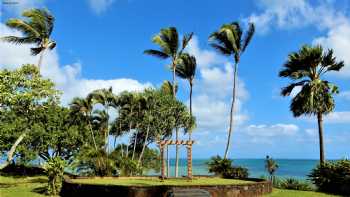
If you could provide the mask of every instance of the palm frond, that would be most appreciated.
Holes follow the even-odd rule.
[[[1,38],[0,37],[1,41],[17,44],[28,44],[32,43],[36,41],[34,38],[30,37],[24,37],[10,36],[6,36]]]
[[[253,36],[255,31],[255,27],[253,23],[249,23],[249,26],[247,32],[246,32],[244,37],[242,41],[242,47],[241,51],[244,52],[247,47],[252,39]]]
[[[21,32],[28,37],[40,37],[40,33],[29,24],[26,22],[22,20],[18,19],[9,19],[6,23],[7,26],[11,28],[13,28]]]
[[[194,33],[192,31],[191,33],[183,36],[182,45],[182,49],[185,49],[188,44],[192,38]]]
[[[166,59],[170,56],[169,55],[161,51],[151,49],[149,50],[145,50],[144,53],[145,54],[151,55],[162,59]]]
[[[214,43],[209,44],[220,53],[224,55],[229,56],[231,55],[231,51],[230,51],[226,48],[221,45]]]
[[[43,47],[36,47],[29,49],[31,50],[31,54],[34,56],[38,55],[39,54],[44,50],[46,49]]]

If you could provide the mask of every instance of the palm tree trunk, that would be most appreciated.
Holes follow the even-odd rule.
[[[12,162],[14,153],[15,153],[17,147],[24,138],[26,136],[27,132],[26,130],[25,132],[20,135],[10,149],[7,154],[7,160],[0,166],[0,170],[4,168],[10,164]]]
[[[176,144],[176,154],[175,169],[175,177],[178,177],[178,171],[179,155],[179,146],[180,145]],[[180,140],[179,139],[179,131],[177,127],[176,129],[176,141]]]
[[[145,140],[143,145],[142,150],[139,157],[138,163],[140,166],[141,162],[144,152],[148,138],[149,134],[150,126],[149,123],[146,131],[146,133]]]
[[[169,148],[167,144],[166,146],[166,151],[167,157],[166,155],[167,159],[167,177],[171,176],[170,175],[170,163],[169,152]]]
[[[91,133],[94,145],[96,152],[98,150],[97,147],[95,139],[93,132],[92,125],[91,127],[91,123],[89,120],[89,126]]]
[[[134,144],[132,156],[132,160],[134,160],[134,158],[136,150],[136,146],[138,133],[137,131],[135,133]],[[135,128],[137,129],[137,127]]]
[[[318,113],[317,115],[318,123],[319,136],[319,140],[320,156],[320,163],[322,166],[325,162],[324,151],[323,134],[323,118],[322,113]]]
[[[233,128],[233,123],[234,119],[233,118],[234,112],[234,108],[236,96],[236,87],[238,72],[238,62],[236,62],[234,68],[234,78],[233,83],[232,96],[232,100],[230,112],[230,119],[229,124],[228,135],[226,147],[224,155],[224,159],[226,159],[228,154],[228,151],[230,146],[231,136]]]
[[[40,54],[38,64],[39,71],[40,73],[42,63],[45,50],[45,49],[41,51]]]
[[[190,116],[192,119],[192,93],[193,87],[191,86],[193,86],[191,81],[190,84]],[[189,135],[189,140],[193,139],[192,138],[192,133],[190,130]]]

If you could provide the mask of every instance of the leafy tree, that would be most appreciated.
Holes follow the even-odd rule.
[[[47,108],[53,104],[58,103],[59,92],[54,89],[54,84],[50,80],[41,78],[38,68],[33,65],[25,65],[12,71],[4,69],[0,71],[0,112],[2,121],[0,125],[0,138],[1,138],[8,143],[0,144],[2,152],[7,154],[7,160],[0,168],[0,169],[5,167],[12,162],[18,146],[26,137],[31,135],[34,125],[33,123],[40,121],[40,117],[37,116],[40,111]],[[2,116],[6,116],[9,114],[16,119],[13,120]]]
[[[60,191],[62,186],[62,182],[64,173],[64,169],[66,165],[65,161],[63,160],[59,157],[53,157],[48,160],[46,166],[45,165],[45,170],[47,174],[48,178],[48,184],[47,193],[50,195],[58,195]]]
[[[172,69],[173,91],[173,96],[176,97],[176,67],[180,57],[186,47],[191,39],[194,33],[187,34],[189,35],[184,35],[180,46],[179,41],[179,36],[176,27],[167,27],[169,28],[164,28],[160,30],[159,34],[153,37],[152,42],[160,46],[160,50],[156,50],[152,49],[143,51],[147,54],[163,59],[171,58],[171,63],[170,68]],[[178,158],[179,147],[180,146],[176,145],[176,155],[175,174],[176,178],[178,175]],[[178,130],[176,127],[176,140],[178,140]]]
[[[230,121],[229,125],[227,142],[225,151],[224,158],[227,158],[229,148],[230,144],[233,127],[233,118],[234,108],[236,97],[236,89],[238,73],[238,65],[240,61],[241,56],[246,49],[250,42],[254,34],[255,28],[253,23],[250,23],[247,31],[244,35],[241,27],[238,22],[233,22],[231,23],[222,25],[220,29],[210,35],[209,40],[212,41],[211,46],[217,50],[222,54],[228,56],[233,56],[234,62],[235,62],[234,67],[234,75],[232,95],[232,100],[230,112]]]
[[[17,19],[10,19],[5,23],[9,27],[15,29],[21,32],[24,35],[20,37],[14,36],[6,36],[1,39],[10,43],[19,44],[35,44],[36,47],[31,48],[31,54],[35,56],[40,54],[38,65],[40,71],[41,66],[44,53],[47,49],[51,50],[55,48],[56,44],[50,37],[54,27],[54,18],[48,10],[44,9],[31,9],[23,12],[22,16],[27,18],[27,20]]]
[[[297,52],[293,52],[289,54],[288,59],[279,73],[280,77],[292,79],[293,83],[283,88],[281,92],[282,96],[289,96],[296,87],[301,87],[301,90],[293,98],[291,102],[290,109],[295,117],[298,117],[302,115],[316,115],[318,122],[319,139],[320,149],[320,162],[322,165],[325,161],[323,139],[323,115],[333,111],[335,106],[335,102],[332,95],[338,93],[338,87],[323,78],[326,73],[333,71],[339,71],[344,65],[344,61],[337,61],[333,54],[333,50],[329,50],[325,52],[321,46],[313,46],[305,45]]]
[[[177,65],[176,69],[176,73],[179,77],[188,81],[189,82],[190,90],[190,116],[192,116],[192,97],[193,83],[196,71],[196,59],[194,56],[190,55],[187,53],[183,53],[180,58],[179,64]],[[192,132],[189,132],[189,140],[191,140],[191,136]]]

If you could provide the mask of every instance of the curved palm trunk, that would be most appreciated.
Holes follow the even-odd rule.
[[[224,159],[226,159],[228,154],[228,151],[230,146],[231,136],[233,129],[233,124],[234,118],[233,120],[234,112],[234,108],[236,96],[236,87],[238,71],[238,63],[235,63],[234,70],[234,77],[232,93],[232,100],[230,112],[230,119],[229,124],[228,135],[226,147],[224,155]]]
[[[323,134],[323,117],[322,113],[318,113],[317,115],[318,123],[319,136],[319,140],[320,156],[320,163],[322,166],[325,162],[324,151]]]
[[[136,146],[138,133],[137,130],[135,133],[134,144],[132,156],[132,160],[134,160],[134,158],[136,150]],[[139,126],[136,126],[136,130],[137,128]]]
[[[142,150],[139,157],[138,161],[138,165],[142,164],[141,163],[145,148],[146,148],[146,144],[148,139],[150,127],[150,125],[148,124],[146,132],[145,140],[143,145]]]
[[[92,138],[96,152],[98,150],[96,142],[93,131],[90,119],[89,122],[90,123],[88,123],[92,137]],[[89,115],[90,116],[89,119],[91,116],[91,112]]]
[[[40,54],[38,64],[39,71],[40,73],[42,63],[45,50],[45,48]]]
[[[0,167],[0,169],[2,169],[9,165],[12,162],[14,153],[15,153],[17,147],[21,142],[23,140],[27,133],[27,131],[26,131],[20,135],[15,142],[11,147],[7,154],[7,159]]]
[[[192,82],[190,82],[190,116],[192,119],[192,93],[193,87]],[[192,131],[190,131],[189,134],[189,140],[192,140]]]

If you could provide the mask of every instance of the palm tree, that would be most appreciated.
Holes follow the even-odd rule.
[[[56,44],[57,43],[50,38],[54,25],[54,18],[51,14],[47,9],[31,9],[23,12],[22,15],[27,18],[27,20],[17,19],[10,19],[5,23],[9,27],[15,29],[21,32],[23,35],[22,37],[12,36],[7,36],[0,38],[4,41],[16,44],[36,44],[36,47],[31,48],[31,54],[35,56],[40,54],[38,65],[39,69],[40,69],[42,62],[44,53],[47,49],[51,50],[55,48]]]
[[[151,49],[149,50],[145,50],[144,53],[147,54],[163,59],[166,59],[171,58],[171,64],[170,66],[172,70],[173,86],[173,94],[175,98],[176,96],[176,67],[178,60],[191,39],[193,35],[193,33],[188,34],[183,36],[182,43],[180,47],[179,40],[179,36],[176,28],[174,27],[167,27],[169,28],[164,28],[160,30],[160,33],[153,37],[152,42],[160,46],[160,50],[155,50]],[[178,163],[179,145],[176,145],[176,155],[175,174],[176,178],[178,175]],[[178,129],[176,129],[176,140],[178,140]]]
[[[220,29],[216,32],[212,33],[209,38],[210,41],[212,41],[211,46],[217,50],[222,54],[228,56],[232,55],[235,63],[234,66],[234,75],[232,95],[232,101],[230,111],[230,116],[228,134],[227,142],[225,151],[224,155],[224,159],[227,159],[228,151],[230,146],[231,136],[233,128],[233,118],[234,108],[236,97],[236,89],[238,73],[238,65],[240,61],[241,56],[246,49],[250,42],[254,34],[255,30],[254,24],[250,22],[247,32],[243,35],[242,29],[237,21],[232,23],[222,25]]]
[[[91,123],[92,117],[92,109],[93,107],[91,101],[92,100],[80,98],[74,98],[70,105],[70,108],[72,112],[73,117],[81,114],[88,123],[95,149],[97,152],[97,147],[93,131]]]
[[[196,69],[196,59],[195,57],[190,55],[187,53],[183,53],[181,56],[179,63],[176,68],[176,73],[179,77],[188,81],[190,86],[190,116],[192,116],[192,97],[193,83],[195,75]],[[191,140],[191,136],[192,132],[189,132],[189,140]]]
[[[274,177],[274,174],[279,167],[279,166],[276,161],[271,158],[267,155],[265,161],[265,167],[268,172],[270,176],[270,181],[274,182],[273,181]]]
[[[323,139],[323,115],[332,112],[335,106],[335,102],[332,95],[339,92],[337,86],[323,79],[324,75],[331,71],[339,71],[344,65],[344,61],[337,61],[333,54],[333,50],[328,50],[326,53],[321,46],[313,46],[305,45],[297,52],[293,52],[289,54],[288,58],[278,76],[291,79],[294,82],[283,88],[281,92],[282,96],[289,96],[296,87],[300,87],[301,89],[293,98],[291,102],[290,109],[295,117],[298,117],[302,115],[317,115],[318,124],[320,152],[320,162],[322,165],[325,161]]]

